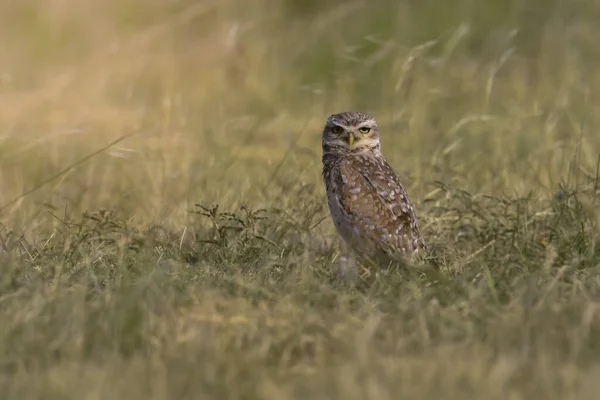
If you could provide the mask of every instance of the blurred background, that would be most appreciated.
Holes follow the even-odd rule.
[[[574,182],[596,173],[600,141],[598,117],[600,6],[597,0],[455,0],[444,2],[429,0],[364,1],[312,0],[128,0],[124,1],[60,0],[0,1],[0,204],[3,221],[35,228],[46,220],[46,209],[77,212],[96,207],[115,207],[149,220],[169,218],[170,224],[182,223],[195,202],[230,204],[248,202],[258,207],[293,201],[299,190],[325,197],[320,186],[320,135],[325,119],[332,113],[351,110],[371,113],[381,125],[383,150],[417,203],[435,195],[434,181],[478,193],[531,193],[542,198],[552,195],[562,181]],[[77,162],[104,148],[82,164]]]

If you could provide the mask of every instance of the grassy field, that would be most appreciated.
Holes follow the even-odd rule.
[[[600,52],[598,48],[600,4],[594,0],[383,1],[151,0],[104,1],[25,0],[0,2],[0,392],[2,399],[260,399],[595,399],[600,388]],[[321,178],[320,135],[325,119],[335,111],[365,111],[380,121],[384,154],[406,185],[438,269],[423,273],[411,269],[361,278],[355,284],[337,278],[338,243],[328,212]]]

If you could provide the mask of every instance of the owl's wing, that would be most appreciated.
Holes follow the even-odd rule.
[[[418,229],[416,216],[405,190],[392,169],[383,159],[377,159],[368,156],[357,157],[351,162],[345,162],[341,164],[341,178],[346,180],[340,198],[340,203],[349,215],[361,229],[361,237],[366,237],[387,253],[392,255],[399,252],[404,253],[410,253],[426,246]]]

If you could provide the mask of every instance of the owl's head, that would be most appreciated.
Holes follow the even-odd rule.
[[[344,112],[331,115],[326,122],[323,132],[323,150],[326,152],[354,152],[379,150],[380,143],[379,138],[379,129],[374,118],[365,113],[355,112]]]

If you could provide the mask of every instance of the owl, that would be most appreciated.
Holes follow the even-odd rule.
[[[417,219],[413,208],[405,190],[394,171],[386,161],[381,151],[380,132],[375,120],[365,113],[353,112],[344,112],[329,116],[325,125],[322,138],[322,173],[326,189],[328,204],[333,222],[345,245],[343,260],[356,260],[355,255],[363,262],[367,260],[384,268],[394,260],[400,261],[423,252],[427,248],[419,229]]]

